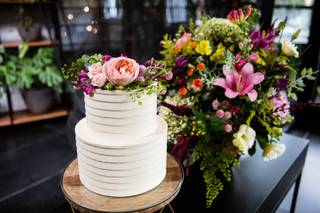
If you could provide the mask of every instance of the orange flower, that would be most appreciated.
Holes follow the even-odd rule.
[[[195,92],[196,92],[200,91],[203,85],[202,81],[200,80],[202,79],[193,79],[191,85],[192,90]]]
[[[194,49],[196,46],[196,42],[194,41],[192,41],[189,43],[189,47],[192,49]]]
[[[194,71],[194,70],[195,69],[191,68],[187,70],[187,74],[188,76],[192,76]]]
[[[202,71],[204,69],[205,65],[204,63],[200,63],[197,65],[197,69],[200,71]]]
[[[197,88],[201,88],[203,85],[202,81],[200,80],[202,79],[193,79],[192,81],[192,85]]]
[[[183,87],[179,88],[179,92],[178,90],[179,95],[183,96],[187,94],[188,92],[187,88],[186,87]]]

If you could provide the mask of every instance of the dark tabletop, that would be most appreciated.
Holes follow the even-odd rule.
[[[232,181],[225,184],[225,188],[214,202],[210,209],[204,209],[205,203],[204,197],[205,195],[205,188],[203,184],[202,175],[200,172],[193,172],[190,176],[186,177],[180,193],[172,204],[176,212],[184,212],[192,210],[192,212],[233,212],[231,213],[242,212],[248,213],[255,212],[274,212],[279,205],[302,171],[308,146],[308,140],[290,135],[284,135],[281,141],[286,145],[286,151],[280,158],[268,162],[264,162],[261,156],[262,152],[258,147],[257,152],[253,157],[241,156],[241,165],[239,169],[233,169],[233,174]]]

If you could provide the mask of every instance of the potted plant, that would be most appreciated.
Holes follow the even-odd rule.
[[[41,35],[41,26],[39,23],[35,22],[33,17],[29,15],[26,14],[22,6],[21,8],[20,6],[19,11],[17,17],[18,27],[18,31],[20,35],[24,41],[34,41],[38,39]]]
[[[8,57],[7,63],[3,65],[0,69],[15,74],[11,75],[14,76],[11,82],[12,83],[16,84],[17,87],[24,90],[24,96],[26,104],[32,113],[43,113],[47,111],[51,108],[55,101],[54,90],[61,91],[61,84],[63,80],[62,74],[60,72],[54,64],[53,55],[53,48],[39,48],[36,53],[33,57],[27,57],[25,56],[28,50],[28,45],[24,43],[19,46],[19,55],[17,56],[12,55]]]
[[[9,88],[14,82],[16,78],[13,69],[10,68],[15,64],[9,63],[8,62],[6,66],[3,66],[5,59],[5,49],[1,44],[0,47],[0,98],[4,95]],[[9,103],[9,100],[8,101]]]

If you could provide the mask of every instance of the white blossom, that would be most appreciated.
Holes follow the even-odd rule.
[[[281,156],[284,152],[286,148],[284,144],[283,144],[277,143],[279,144],[270,144],[266,145],[266,146],[263,151],[263,159],[264,161],[268,161],[273,160]]]
[[[281,49],[284,54],[284,55],[289,56],[299,57],[299,51],[298,53],[297,48],[291,41],[287,40],[283,40],[285,41],[282,41],[281,45]]]
[[[239,150],[241,152],[244,154],[247,154],[248,150],[253,146],[256,136],[256,134],[255,130],[245,124],[242,124],[239,129],[233,136],[234,137],[233,142],[232,140],[234,146],[236,146]]]

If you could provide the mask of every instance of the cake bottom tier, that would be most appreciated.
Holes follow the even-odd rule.
[[[122,197],[137,195],[148,191],[156,187],[162,182],[166,175],[167,125],[164,120],[158,117],[158,127],[152,134],[142,137],[138,137],[128,138],[127,136],[122,138],[120,137],[116,138],[107,134],[96,132],[87,128],[85,120],[80,121],[77,125],[76,130],[76,137],[78,160],[80,180],[86,188],[91,191],[105,196]]]

